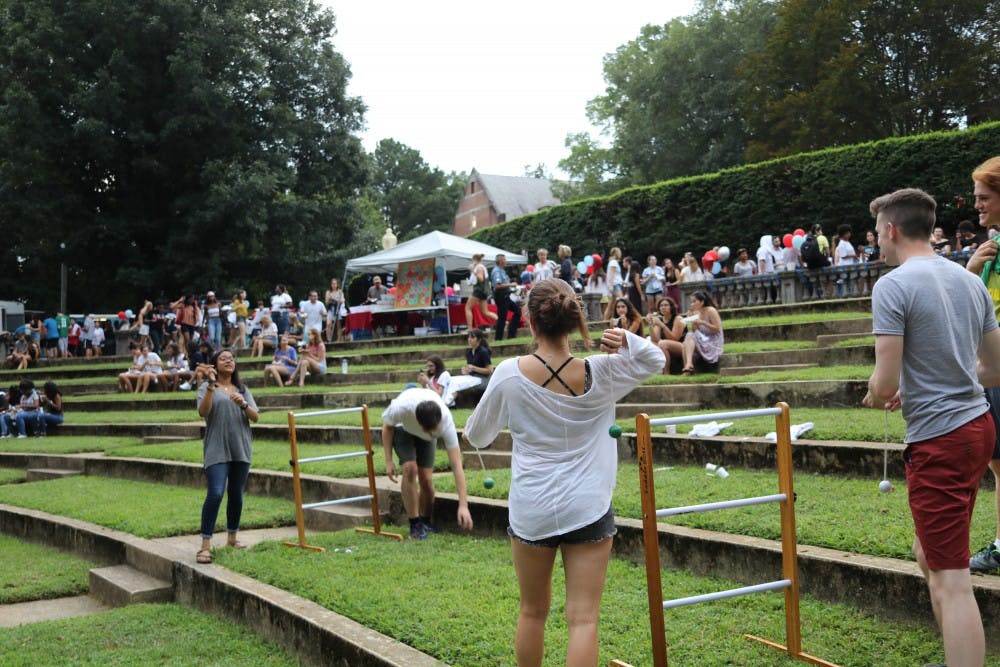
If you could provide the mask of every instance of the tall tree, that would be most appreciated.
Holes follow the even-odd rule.
[[[71,308],[104,308],[161,292],[175,297],[181,290],[231,287],[240,284],[261,288],[276,277],[293,284],[328,270],[336,248],[350,242],[356,210],[352,198],[365,181],[364,156],[358,139],[364,108],[360,100],[346,96],[349,67],[333,47],[334,15],[310,0],[235,0],[223,4],[176,0],[3,0],[0,4],[0,194],[0,219],[11,232],[7,247],[18,267],[17,284],[0,283],[5,291],[44,307],[54,303],[53,279],[60,260],[71,267]]]
[[[778,21],[763,53],[748,59],[744,69],[743,103],[753,137],[746,156],[752,160],[893,136],[960,127],[968,123],[994,119],[1000,115],[1000,97],[995,84],[999,60],[995,41],[998,4],[995,0],[785,0],[780,4]]]
[[[588,134],[571,135],[567,140],[572,155],[559,164],[573,176],[582,175],[587,182],[604,173],[627,184],[643,184],[678,176],[701,173],[742,163],[748,133],[739,110],[737,68],[744,58],[762,49],[775,14],[770,0],[703,0],[695,14],[660,26],[646,25],[638,37],[605,57],[604,74],[607,85],[605,94],[588,102],[588,117],[613,141],[605,153]]]
[[[427,164],[416,149],[390,138],[381,140],[373,153],[371,163],[371,184],[378,194],[376,199],[387,221],[392,226],[399,240],[407,240],[434,230],[449,231],[453,223],[456,209],[464,190],[465,176],[454,172],[448,174]]]

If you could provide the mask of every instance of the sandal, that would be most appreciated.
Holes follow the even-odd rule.
[[[202,549],[197,552],[196,557],[196,562],[200,564],[213,564],[213,559],[212,554],[210,549]]]
[[[681,374],[684,376],[690,376],[693,374],[694,370],[693,368],[687,368],[682,370]]]
[[[238,541],[236,541],[231,543],[227,543],[227,547],[237,549],[247,549],[246,545]]]

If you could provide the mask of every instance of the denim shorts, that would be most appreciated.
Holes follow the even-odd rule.
[[[579,544],[599,542],[617,534],[613,510],[610,506],[607,511],[601,518],[590,524],[569,532],[544,538],[536,541],[524,539],[516,535],[509,525],[507,531],[509,536],[526,545],[540,547],[557,548],[562,544]]]
[[[433,468],[435,459],[436,441],[426,441],[405,431],[401,426],[396,426],[393,435],[392,445],[401,465],[414,460],[419,468]]]

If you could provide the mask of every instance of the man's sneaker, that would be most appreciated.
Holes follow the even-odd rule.
[[[433,534],[439,531],[430,523],[429,519],[422,518],[421,516],[420,521],[421,525],[423,526],[427,534]]]
[[[990,573],[994,572],[1000,568],[1000,550],[992,541],[985,547],[973,555],[970,559],[969,567],[971,572],[980,573]]]
[[[23,434],[19,434],[17,437],[17,439],[26,439],[27,437],[27,435]]]
[[[419,521],[411,526],[409,535],[411,540],[424,540],[429,536],[425,525]]]

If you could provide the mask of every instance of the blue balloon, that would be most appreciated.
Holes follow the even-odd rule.
[[[583,260],[582,260],[585,267],[589,267],[593,265],[594,261],[592,256],[590,255],[586,255],[588,256],[585,256]]]
[[[446,274],[444,266],[435,266],[434,291],[439,291],[446,286]]]
[[[712,275],[718,275],[721,271],[722,267],[720,263],[721,262],[715,261],[713,264],[711,271]]]
[[[805,240],[805,236],[794,236],[792,242],[794,247],[797,251],[801,247]]]
[[[580,274],[582,275],[586,273],[587,265],[583,262],[585,261],[581,261],[577,263],[577,268]]]

